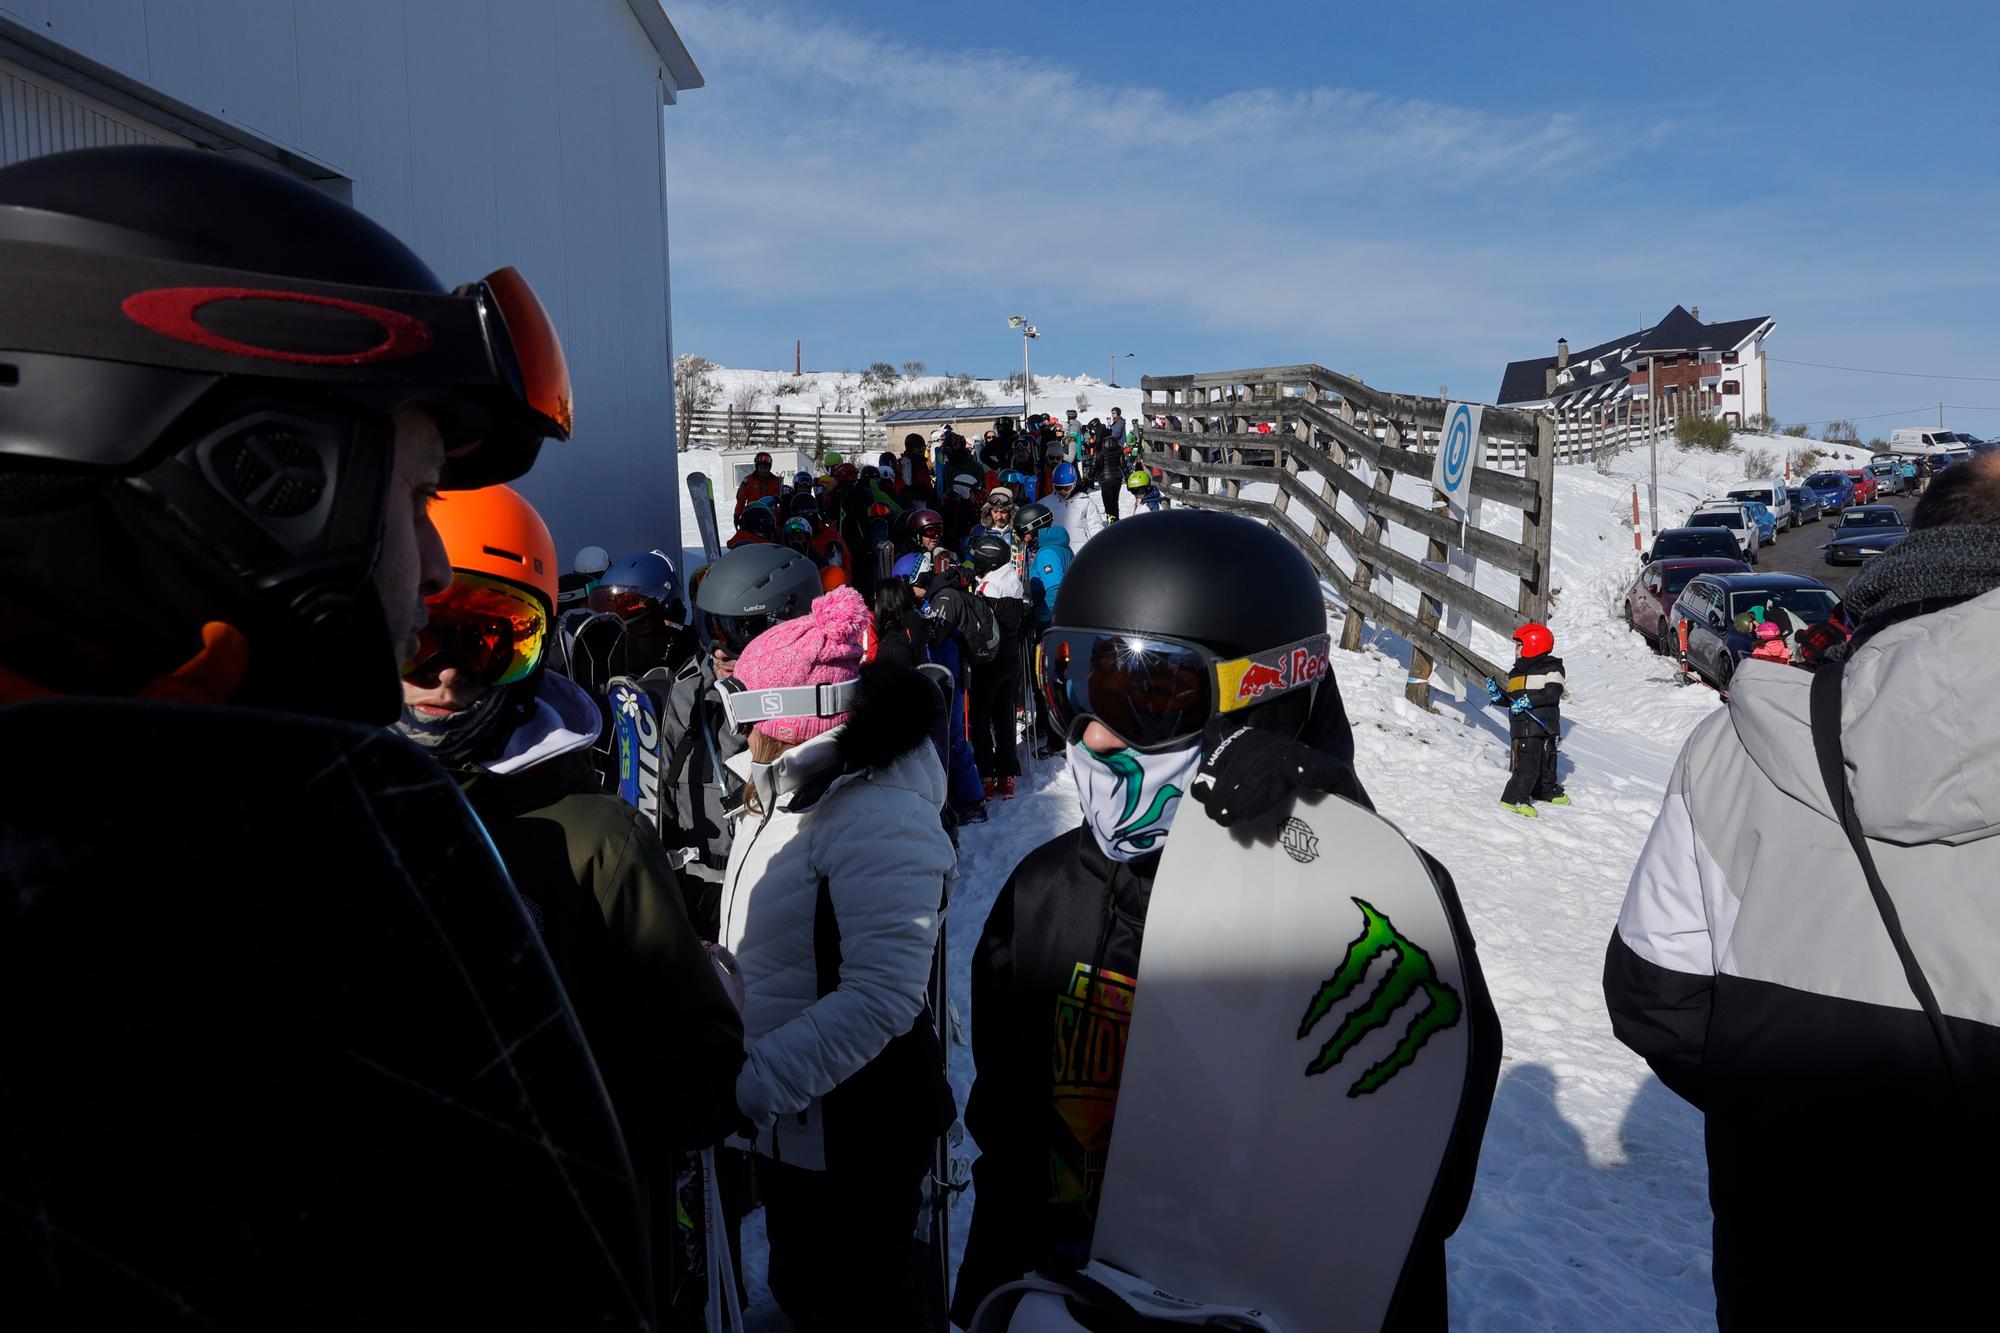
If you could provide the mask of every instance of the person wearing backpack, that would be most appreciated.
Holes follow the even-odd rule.
[[[997,629],[996,649],[989,660],[975,661],[971,669],[969,731],[987,799],[1013,797],[1020,770],[1017,748],[1016,715],[1023,681],[1024,649],[1031,623],[1026,587],[1014,562],[1012,546],[997,534],[988,533],[974,538],[967,548],[967,565],[975,579],[974,598],[988,609]]]
[[[981,662],[990,664],[999,650],[1000,632],[991,608],[968,588],[962,568],[950,560],[948,551],[933,553],[942,560],[919,577],[925,617],[931,622],[930,660],[949,669],[954,685],[950,706],[947,770],[953,814],[959,824],[983,822],[987,817],[984,786],[968,732],[968,697],[972,673]]]

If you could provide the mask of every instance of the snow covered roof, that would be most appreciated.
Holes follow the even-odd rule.
[[[1769,316],[1705,324],[1678,304],[1655,325],[1571,354],[1568,367],[1572,379],[1558,386],[1557,396],[1571,407],[1570,396],[1583,389],[1624,383],[1633,362],[1653,353],[1738,350],[1773,322]],[[1508,363],[1495,403],[1545,402],[1549,397],[1544,373],[1555,365],[1554,355]],[[1598,373],[1591,373],[1594,365],[1602,366]]]

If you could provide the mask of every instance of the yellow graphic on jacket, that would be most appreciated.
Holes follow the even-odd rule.
[[[1088,1217],[1095,1217],[1107,1156],[1137,979],[1105,970],[1093,983],[1091,966],[1077,963],[1065,994],[1059,997],[1055,1008],[1053,1087],[1058,1126],[1054,1127],[1050,1185],[1050,1203],[1080,1205]]]

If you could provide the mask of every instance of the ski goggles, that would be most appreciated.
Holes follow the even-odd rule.
[[[590,589],[586,603],[591,611],[612,614],[627,622],[640,618],[671,596],[671,589],[657,587],[649,588],[597,584]]]
[[[733,678],[717,682],[715,687],[731,727],[739,733],[746,733],[759,723],[784,719],[829,718],[852,712],[860,696],[859,678],[826,684],[751,689]]]
[[[436,417],[447,444],[444,487],[464,490],[511,480],[528,470],[544,438],[568,439],[573,423],[571,379],[559,338],[546,310],[520,272],[506,267],[449,294],[312,281],[176,261],[105,254],[32,241],[0,240],[0,349],[117,361],[201,374],[303,383],[383,409],[414,402]],[[91,465],[126,466],[158,436],[158,430],[107,424],[91,435],[102,442]],[[48,318],[50,310],[91,312],[89,318]]]
[[[711,648],[720,648],[730,657],[739,656],[752,640],[779,622],[779,617],[768,614],[746,615],[727,615],[704,611],[699,618],[700,635],[704,644]]]
[[[1091,720],[1102,724],[1139,753],[1173,748],[1201,734],[1211,717],[1241,710],[1314,684],[1329,671],[1330,636],[1322,634],[1249,656],[1226,658],[1206,646],[1174,638],[1110,630],[1056,628],[1042,636],[1038,674],[1055,731],[1073,743]]]
[[[425,601],[429,621],[420,634],[418,651],[405,676],[432,675],[450,666],[468,680],[486,686],[508,685],[529,676],[541,663],[548,643],[549,616],[539,596],[512,583],[458,570],[450,587]]]

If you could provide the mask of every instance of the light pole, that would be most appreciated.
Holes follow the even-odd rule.
[[[1025,427],[1029,403],[1029,387],[1031,380],[1029,365],[1029,341],[1039,338],[1038,329],[1024,316],[1017,315],[1009,317],[1009,327],[1019,329],[1023,337],[1022,423]]]
[[[1112,387],[1118,387],[1115,382],[1115,360],[1134,357],[1134,353],[1128,352],[1121,354],[1109,354],[1107,358],[1107,386]]]

